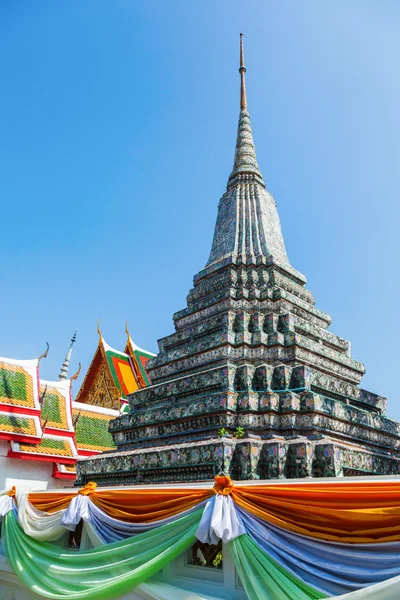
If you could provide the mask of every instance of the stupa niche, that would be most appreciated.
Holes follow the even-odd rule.
[[[243,39],[241,35],[240,58],[241,94],[239,122],[233,170],[219,205],[216,227],[210,257],[205,269],[194,277],[194,285],[187,298],[187,307],[174,315],[175,333],[159,341],[159,354],[146,365],[152,384],[128,396],[130,411],[109,423],[117,451],[79,462],[77,485],[83,485],[91,479],[103,485],[208,479],[222,471],[237,479],[312,477],[364,474],[399,473],[400,424],[385,417],[386,399],[359,387],[365,369],[363,364],[350,356],[350,343],[328,331],[331,317],[317,308],[312,293],[305,288],[306,278],[289,263],[274,198],[267,192],[257,161],[246,97]]]

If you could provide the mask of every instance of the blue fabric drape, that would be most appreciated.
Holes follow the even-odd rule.
[[[93,503],[89,501],[88,506],[89,517],[90,522],[103,542],[107,544],[127,538],[137,534],[142,533],[166,524],[171,523],[177,519],[176,515],[168,518],[148,523],[142,523],[138,524],[125,522],[112,518],[99,508]],[[192,508],[182,512],[179,516],[183,517],[205,506],[207,501],[204,501]]]
[[[400,542],[395,542],[372,544],[343,544],[332,542],[326,542],[312,538],[308,538],[279,528],[251,515],[242,509],[237,508],[248,533],[266,553],[284,567],[304,581],[330,595],[344,594],[400,575]]]

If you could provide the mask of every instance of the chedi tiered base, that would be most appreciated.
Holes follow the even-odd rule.
[[[129,396],[130,411],[109,424],[118,451],[87,459],[78,465],[77,486],[93,480],[100,484],[147,483],[211,479],[219,472],[230,474],[233,479],[320,477],[362,474],[391,474],[400,472],[400,425],[385,417],[386,399],[359,388],[365,366],[350,356],[350,343],[327,331],[332,318],[315,307],[313,295],[305,288],[306,278],[289,264],[274,199],[267,191],[257,163],[245,92],[243,51],[241,47],[241,105],[234,165],[226,191],[220,202],[212,249],[206,268],[197,275],[187,300],[187,308],[174,315],[175,333],[159,341],[159,353],[147,366],[153,384]]]

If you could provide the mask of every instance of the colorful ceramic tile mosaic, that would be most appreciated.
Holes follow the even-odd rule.
[[[41,383],[40,388],[41,394],[44,396],[43,401],[41,417],[42,421],[46,421],[46,426],[49,427],[62,430],[69,430],[70,428],[67,418],[67,411],[66,400],[62,393],[55,387],[51,387],[48,385]]]
[[[108,430],[109,422],[112,418],[110,415],[97,413],[93,411],[76,408],[77,403],[74,403],[73,413],[74,419],[77,419],[75,428],[76,430],[76,443],[78,451],[87,450],[85,451],[101,452],[115,449],[111,435]],[[85,409],[85,404],[81,406]]]
[[[13,443],[12,450],[13,454],[38,454],[55,457],[65,457],[76,458],[76,455],[71,447],[71,444],[68,439],[54,438],[45,435],[39,444],[35,444]]]
[[[26,416],[16,416],[12,414],[6,413],[0,413],[0,432],[17,434],[21,434],[29,436],[37,436],[37,429],[34,417]]]
[[[0,362],[0,404],[4,404],[18,406],[25,408],[35,408],[34,389],[34,385],[32,373],[29,373],[24,367],[13,364],[8,364],[4,362]]]

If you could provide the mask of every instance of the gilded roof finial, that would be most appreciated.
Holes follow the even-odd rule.
[[[126,322],[126,328],[125,330],[128,337],[129,339],[130,337],[130,336],[128,324],[128,319]]]
[[[247,106],[246,85],[245,78],[246,68],[244,64],[244,52],[243,37],[243,33],[240,33],[240,64],[239,71],[241,78],[241,88],[240,105],[240,109],[247,111]]]
[[[58,377],[59,380],[63,380],[67,379],[68,375],[68,370],[71,357],[73,344],[75,344],[77,331],[75,331],[71,339],[71,342],[68,350],[63,364],[61,368],[60,373]]]
[[[97,329],[97,333],[98,333],[100,337],[100,341],[103,341],[103,338],[100,327],[100,319],[98,319]]]
[[[70,381],[76,380],[79,376],[81,371],[81,364],[79,361],[78,365],[78,369],[76,373],[72,376],[71,375]]]

